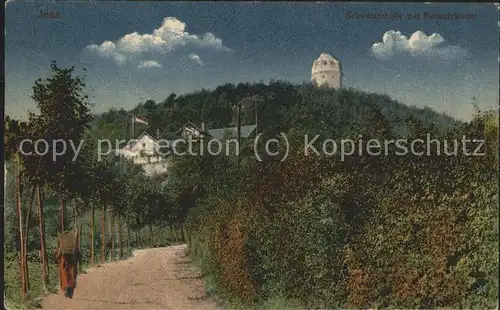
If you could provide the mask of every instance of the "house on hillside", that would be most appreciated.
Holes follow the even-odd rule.
[[[210,136],[208,132],[206,131],[205,130],[205,126],[203,122],[200,127],[195,125],[191,122],[188,122],[182,126],[182,127],[174,134],[180,138],[187,139],[190,137],[201,137],[205,138]]]
[[[237,127],[206,129],[204,125],[198,126],[191,122],[187,122],[178,130],[174,133],[167,134],[162,136],[158,135],[156,138],[144,132],[134,140],[130,141],[127,145],[119,150],[119,154],[125,158],[142,167],[148,176],[153,176],[167,173],[172,164],[171,159],[167,156],[162,156],[162,154],[167,154],[165,146],[175,147],[180,142],[184,143],[191,137],[210,139],[214,139],[222,141],[226,139],[235,139],[237,134]],[[243,139],[249,138],[255,131],[257,125],[244,125],[240,127],[240,137]]]
[[[207,131],[211,138],[213,139],[222,140],[226,138],[224,137],[228,137],[232,139],[237,137],[237,126],[233,127],[213,129]],[[246,139],[252,136],[255,132],[257,126],[255,125],[243,125],[241,126],[240,127],[240,137],[244,139]]]
[[[223,140],[227,137],[232,139],[237,137],[237,126],[231,127],[210,129],[206,129],[203,123],[200,127],[197,126],[190,122],[188,122],[179,129],[176,133],[179,137],[186,138],[186,139],[190,136],[196,137],[200,137],[212,139]],[[255,131],[257,125],[241,125],[240,128],[240,137],[244,139],[249,138]]]
[[[168,168],[168,160],[163,156],[157,152],[159,146],[158,139],[144,132],[135,139],[130,141],[126,146],[119,150],[119,155],[126,159],[130,160],[135,164],[142,166],[146,174],[150,176],[166,173]]]

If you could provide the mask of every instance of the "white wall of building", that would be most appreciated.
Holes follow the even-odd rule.
[[[168,161],[164,158],[156,155],[156,149],[158,144],[153,138],[148,135],[141,135],[135,144],[130,147],[126,147],[120,150],[120,153],[126,158],[130,160],[135,164],[140,165],[145,171],[146,175],[153,176],[153,175],[167,172],[169,166]]]
[[[145,164],[141,165],[146,174],[147,175],[154,176],[152,175],[162,174],[167,172],[169,167],[168,162],[162,162],[158,163],[150,164]]]

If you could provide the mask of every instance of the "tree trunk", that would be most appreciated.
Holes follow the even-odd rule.
[[[16,195],[16,207],[18,215],[19,224],[20,252],[20,271],[21,291],[21,295],[24,300],[27,295],[27,288],[25,278],[26,275],[25,270],[26,268],[24,262],[24,245],[23,222],[21,201],[21,171],[19,153],[16,153],[16,191],[15,189]]]
[[[32,207],[34,202],[36,189],[36,186],[33,186],[31,194],[29,203],[27,207],[26,218],[25,217],[24,238],[24,242],[22,243],[24,256],[23,258],[25,266],[25,277],[26,289],[28,292],[29,288],[29,278],[28,257],[28,250],[27,246],[28,240],[29,225],[29,221],[31,217]]]
[[[83,228],[83,224],[82,215],[81,217],[79,213],[78,226],[78,245],[81,249],[82,239]],[[80,269],[80,271],[83,271],[83,266],[80,262],[78,265]],[[84,205],[82,206],[86,206],[86,202],[84,201],[83,200]],[[85,210],[83,207],[81,210]]]
[[[42,285],[44,292],[48,292],[48,276],[49,268],[47,258],[46,246],[45,241],[45,228],[43,204],[42,191],[40,187],[41,186],[37,186],[37,194],[36,192],[37,202],[38,224],[40,239],[40,251],[42,263]]]
[[[151,246],[154,246],[154,242],[153,231],[152,224],[149,224],[150,234],[150,238]]]
[[[78,244],[80,248],[81,245],[83,229],[82,220],[81,216],[78,220]]]
[[[184,229],[183,231],[183,227],[181,224],[180,228],[181,234],[182,243],[185,243],[186,242],[185,238]]]
[[[115,257],[115,220],[114,216],[113,211],[110,211],[110,222],[111,234],[110,239],[111,237],[111,254],[110,261],[113,261]]]
[[[90,233],[90,246],[91,262],[92,267],[95,263],[95,239],[95,223],[94,225],[95,217],[95,206],[92,202],[91,207],[91,214]]]
[[[73,199],[73,229],[74,229],[78,230],[77,217],[77,212],[76,199]]]
[[[119,254],[119,259],[123,259],[123,255],[124,251],[123,246],[122,227],[123,227],[122,222],[121,216],[118,216],[116,220],[117,220],[118,237],[119,247],[120,247]]]
[[[132,249],[131,251],[131,236],[130,227],[128,223],[127,224],[127,233],[128,237],[127,235],[128,252],[131,253]]]
[[[106,218],[105,214],[106,210],[105,205],[102,206],[101,219],[101,264],[103,264],[105,263],[106,255],[106,241],[105,237],[106,233],[106,227],[105,218]]]
[[[77,210],[76,199],[72,199],[73,205],[72,210],[73,222],[73,226],[72,230],[74,230],[76,234],[80,233],[79,232],[78,225],[78,214]],[[77,235],[76,236],[76,241],[75,239],[76,245],[79,249],[79,240],[78,235]]]
[[[64,232],[65,230],[64,226],[65,208],[65,200],[64,198],[60,198],[60,224],[61,232]]]
[[[80,249],[81,241],[81,234],[80,217],[78,211],[77,204],[77,200],[75,199],[73,199],[73,205],[74,229],[77,234],[76,243],[77,248]],[[81,269],[81,264],[78,264],[78,267],[80,271]]]

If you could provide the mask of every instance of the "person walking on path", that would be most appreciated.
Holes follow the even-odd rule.
[[[56,259],[58,264],[59,273],[60,287],[65,293],[65,298],[72,298],[76,287],[77,270],[77,266],[80,259],[80,252],[78,247],[75,241],[72,251],[68,251],[67,248],[63,247],[61,243],[61,238],[60,239],[60,243],[56,253]]]

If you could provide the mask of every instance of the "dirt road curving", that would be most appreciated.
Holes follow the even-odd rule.
[[[46,297],[41,303],[42,309],[53,310],[60,309],[73,310],[128,309],[221,309],[214,300],[205,295],[203,283],[197,271],[185,254],[187,248],[186,244],[167,247],[142,250],[137,251],[134,257],[127,260],[105,264],[101,267],[89,269],[86,274],[79,274],[73,299],[66,299],[62,291],[57,294],[52,294]]]

